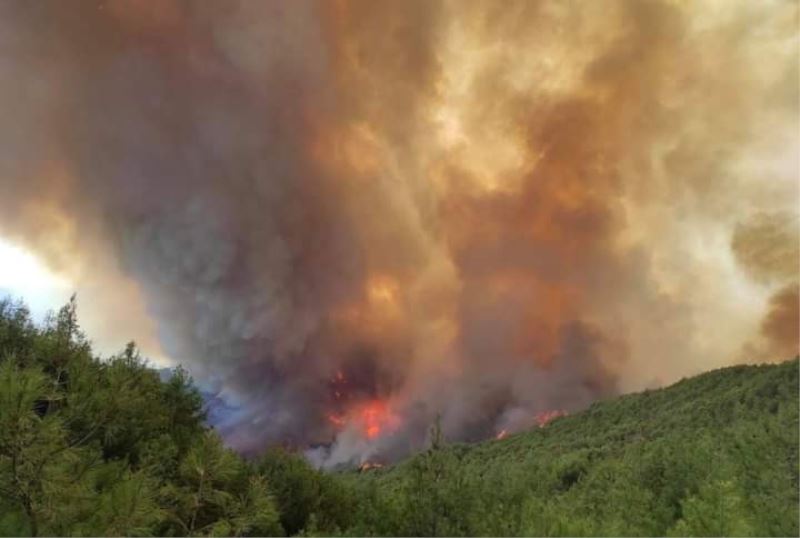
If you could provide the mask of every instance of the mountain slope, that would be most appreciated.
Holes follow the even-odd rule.
[[[475,445],[446,445],[434,448],[394,467],[349,475],[354,487],[362,489],[364,515],[356,518],[368,522],[359,532],[399,534],[667,535],[798,535],[798,359],[777,365],[739,366],[718,370],[685,380],[667,388],[630,395],[597,403],[583,413],[556,419],[543,428]]]
[[[501,440],[469,445],[448,445],[434,427],[429,449],[393,467],[359,472],[323,472],[311,467],[301,454],[273,446],[255,459],[245,459],[225,447],[219,434],[206,426],[202,396],[182,369],[163,379],[139,355],[132,343],[119,355],[101,359],[93,354],[90,344],[78,327],[74,300],[37,327],[23,305],[0,300],[0,535],[108,536],[133,535],[426,535],[798,535],[798,358],[779,365],[734,367],[701,375],[666,388],[598,403],[582,413],[555,419],[545,427]]]

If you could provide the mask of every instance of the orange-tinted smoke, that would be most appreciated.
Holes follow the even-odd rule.
[[[4,87],[0,89],[0,174],[0,230],[59,265],[102,259],[103,279],[134,281],[167,353],[238,397],[245,411],[222,428],[245,449],[286,438],[299,443],[326,443],[339,432],[330,461],[378,450],[399,454],[419,441],[438,412],[449,437],[471,439],[517,429],[548,408],[572,411],[610,393],[667,383],[679,377],[738,361],[783,360],[796,339],[798,122],[796,3],[611,1],[575,5],[558,2],[422,1],[249,2],[201,3],[117,0],[76,7],[59,2],[5,2],[0,9]]]

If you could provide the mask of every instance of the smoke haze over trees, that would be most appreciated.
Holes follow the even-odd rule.
[[[113,317],[106,330],[141,339],[219,390],[236,408],[218,428],[231,447],[250,452],[275,441],[325,447],[314,454],[329,465],[375,457],[395,458],[423,446],[427,428],[438,412],[447,437],[470,441],[528,427],[536,413],[579,410],[601,397],[664,384],[717,366],[785,358],[797,352],[798,173],[797,2],[700,1],[696,2],[623,0],[581,3],[516,1],[182,2],[19,0],[0,3],[0,232],[74,280],[90,314]]]
[[[706,373],[669,387],[593,404],[586,412],[554,418],[542,428],[474,445],[449,443],[438,420],[432,425],[425,450],[393,467],[363,466],[360,471],[322,472],[311,467],[303,456],[275,446],[247,460],[224,446],[218,433],[204,425],[201,397],[182,369],[163,382],[130,345],[116,356],[99,361],[77,325],[74,301],[39,327],[31,323],[25,306],[0,300],[0,535],[113,536],[207,536],[330,535],[451,536],[472,535],[793,536],[798,534],[798,358],[777,365],[741,366]]]

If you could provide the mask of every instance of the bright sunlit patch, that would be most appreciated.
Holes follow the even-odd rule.
[[[62,276],[54,273],[46,267],[34,256],[22,248],[0,239],[0,296],[10,295],[15,298],[22,298],[32,310],[35,316],[39,316],[48,310],[57,308],[65,303],[72,291],[73,285]]]

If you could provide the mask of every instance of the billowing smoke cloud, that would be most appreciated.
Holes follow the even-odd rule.
[[[537,412],[576,410],[603,396],[653,385],[736,361],[783,360],[797,345],[798,144],[797,3],[788,2],[605,1],[576,4],[560,2],[260,2],[104,1],[73,3],[56,1],[0,3],[0,234],[24,244],[79,281],[105,282],[105,296],[143,301],[147,313],[133,316],[157,324],[162,349],[204,381],[213,381],[241,409],[220,427],[234,447],[252,451],[271,442],[329,446],[317,454],[330,464],[358,457],[392,457],[419,445],[436,413],[450,438],[474,439],[533,424]]]

